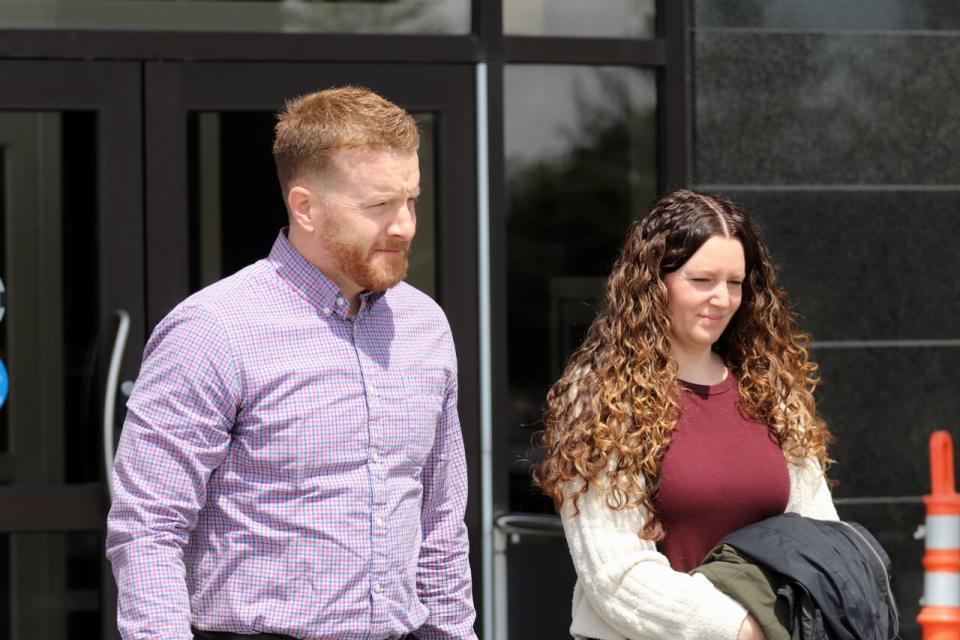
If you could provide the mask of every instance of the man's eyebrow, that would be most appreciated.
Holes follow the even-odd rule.
[[[400,191],[387,189],[381,190],[377,190],[369,195],[368,199],[392,198],[401,195],[408,195],[415,198],[419,197],[421,194],[421,188],[418,186],[415,190],[411,191],[401,190]]]

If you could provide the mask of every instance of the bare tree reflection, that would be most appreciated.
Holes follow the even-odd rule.
[[[466,0],[321,0],[281,0],[285,25],[295,24],[297,30],[308,31],[354,33],[447,33],[460,31],[469,24],[468,14],[469,4]]]
[[[530,434],[538,428],[545,393],[591,320],[596,299],[631,217],[654,198],[656,178],[655,109],[646,102],[638,106],[636,77],[620,69],[596,69],[590,83],[574,82],[572,100],[578,114],[575,126],[561,127],[555,132],[565,151],[533,160],[508,159],[508,278],[510,402],[512,431],[511,442],[514,453],[524,458],[536,454],[529,449]],[[576,283],[581,296],[568,302],[585,308],[570,321],[571,315],[551,313],[551,288],[555,291],[566,283]],[[512,484],[511,509],[545,509],[528,488],[525,468]],[[562,342],[561,354],[551,353],[551,339]],[[583,282],[594,282],[591,293],[583,294]],[[550,112],[549,96],[544,96],[542,108]],[[551,331],[550,320],[565,322]]]

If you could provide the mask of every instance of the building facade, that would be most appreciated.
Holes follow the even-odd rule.
[[[960,164],[953,157],[958,142],[960,12],[934,2],[641,0],[372,0],[347,2],[296,0],[0,0],[0,296],[0,358],[9,376],[9,393],[0,408],[0,638],[114,638],[115,586],[102,550],[109,495],[105,470],[123,419],[123,402],[151,328],[174,304],[191,292],[265,255],[286,218],[270,155],[273,115],[287,98],[333,85],[367,85],[410,110],[421,122],[423,193],[409,280],[441,302],[450,319],[460,359],[461,415],[470,470],[469,525],[479,629],[483,638],[555,638],[567,633],[573,572],[550,505],[530,487],[529,469],[545,391],[582,335],[628,223],[660,193],[684,185],[736,198],[755,213],[822,368],[821,411],[838,437],[833,473],[841,515],[867,525],[891,553],[907,639],[919,637],[914,619],[922,585],[921,496],[929,490],[925,440],[935,428],[960,436],[960,399],[952,385],[960,351],[960,213]]]

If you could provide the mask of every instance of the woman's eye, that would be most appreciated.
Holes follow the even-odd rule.
[[[743,285],[742,281],[736,280],[734,280],[729,282],[729,284],[730,284],[738,287]]]

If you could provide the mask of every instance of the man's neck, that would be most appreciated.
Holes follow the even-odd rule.
[[[354,316],[359,311],[360,303],[359,295],[363,290],[351,281],[336,268],[325,254],[320,254],[311,250],[311,244],[292,228],[288,233],[288,239],[296,251],[306,260],[337,286],[345,300],[349,303],[348,314]]]

